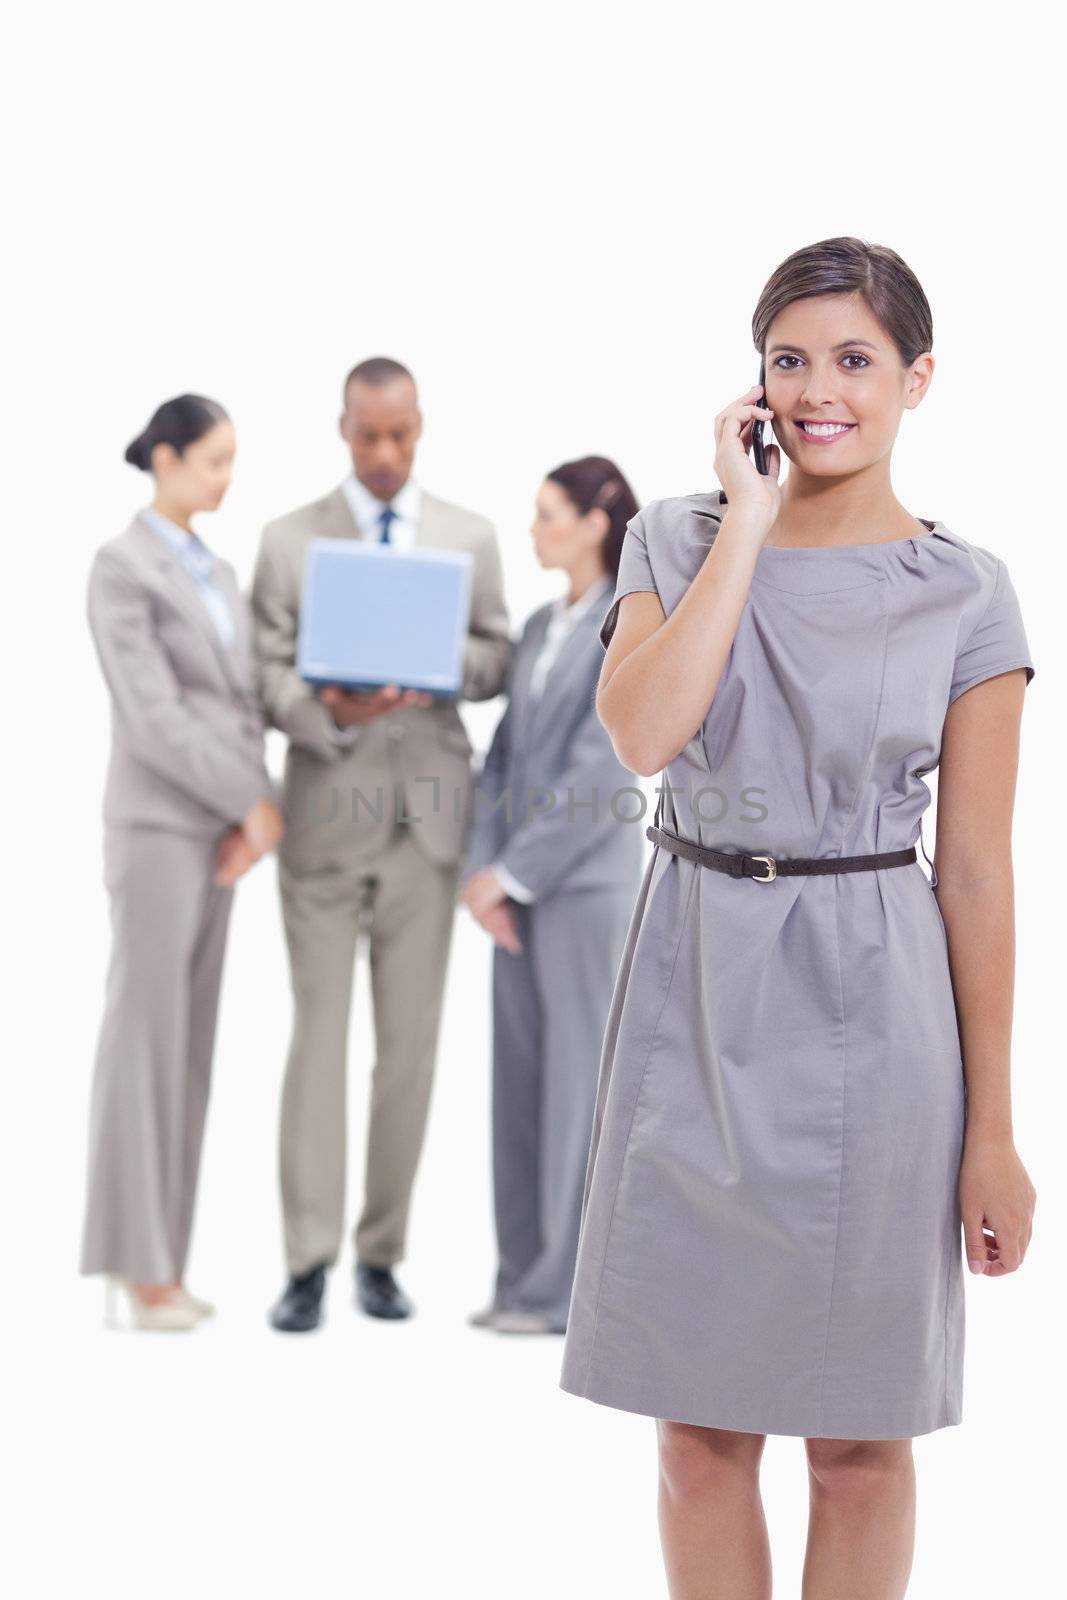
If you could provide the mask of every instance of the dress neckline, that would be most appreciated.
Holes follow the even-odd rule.
[[[759,556],[771,553],[778,555],[786,555],[822,553],[861,552],[867,553],[892,549],[904,545],[914,545],[934,536],[940,527],[940,523],[917,519],[922,522],[927,531],[923,534],[916,534],[902,538],[859,544],[848,544],[832,546],[772,546],[764,544],[759,551]]]

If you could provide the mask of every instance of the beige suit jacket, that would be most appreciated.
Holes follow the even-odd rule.
[[[343,491],[339,486],[325,497],[271,522],[264,530],[253,581],[252,604],[259,693],[269,722],[289,737],[284,783],[287,830],[279,855],[289,869],[300,874],[348,866],[376,853],[390,834],[396,814],[408,816],[418,844],[431,861],[444,864],[460,860],[471,815],[471,745],[455,702],[403,707],[359,728],[349,743],[340,737],[330,711],[294,668],[305,555],[312,538],[361,539]],[[501,692],[509,669],[511,647],[498,546],[491,522],[422,491],[417,545],[469,551],[473,558],[471,611],[460,698],[483,701]]]
[[[216,556],[216,573],[237,625],[234,648],[224,645],[194,580],[147,522],[138,515],[123,533],[101,546],[92,563],[88,585],[88,618],[94,642],[112,700],[112,742],[104,799],[104,821],[110,825],[154,826],[207,837],[241,820],[258,798],[279,798],[263,763],[263,718],[256,697],[248,609],[232,565]]]

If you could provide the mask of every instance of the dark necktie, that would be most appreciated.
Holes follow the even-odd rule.
[[[379,522],[381,529],[379,543],[391,543],[389,530],[392,522],[396,519],[398,515],[390,505],[385,505],[379,515]]]

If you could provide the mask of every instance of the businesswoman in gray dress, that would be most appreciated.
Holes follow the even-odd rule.
[[[659,1524],[671,1600],[770,1596],[773,1574],[758,1475],[768,1434],[803,1437],[807,1459],[808,1541],[794,1595],[901,1600],[910,1576],[916,1511],[912,1439],[962,1422],[965,1315],[961,1232],[971,1271],[990,1281],[1019,1270],[1031,1236],[1035,1192],[1014,1144],[1011,1113],[1012,899],[1011,824],[1024,693],[1035,672],[1008,557],[906,507],[892,483],[893,440],[928,391],[934,369],[932,310],[913,270],[891,249],[844,236],[801,247],[774,270],[757,300],[751,332],[766,375],[716,416],[715,488],[649,502],[629,526],[608,619],[598,706],[620,758],[669,785],[609,1015],[560,1387],[593,1402],[655,1418],[659,1449]],[[917,855],[932,770],[938,769],[935,869],[928,880]],[[774,428],[760,469],[758,425]],[[996,539],[1026,537],[1013,522]]]
[[[245,607],[232,566],[213,556],[190,526],[194,514],[217,509],[230,482],[235,445],[233,425],[221,407],[201,396],[182,395],[164,403],[125,452],[128,462],[154,475],[154,502],[95,554],[88,586],[88,612],[92,635],[111,697],[112,741],[104,804],[104,857],[113,939],[92,1093],[88,1178],[81,1269],[123,1286],[135,1326],[156,1329],[189,1329],[213,1309],[183,1287],[209,1084],[222,963],[234,883],[282,837],[282,818],[264,762],[262,724],[253,688]]]
[[[464,873],[463,901],[495,941],[493,969],[493,1171],[498,1264],[492,1303],[470,1321],[506,1333],[563,1333],[566,1327],[604,1025],[639,883],[643,853],[642,798],[631,773],[620,763],[595,710],[595,691],[603,654],[598,633],[612,597],[626,524],[638,509],[631,488],[612,460],[589,456],[556,468],[540,485],[532,533],[539,561],[567,577],[567,593],[530,615],[513,655],[506,711],[495,733],[478,782]]]

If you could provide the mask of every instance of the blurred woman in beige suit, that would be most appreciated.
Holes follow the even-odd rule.
[[[81,1271],[123,1284],[135,1326],[156,1329],[189,1329],[213,1309],[183,1288],[209,1085],[224,948],[235,881],[282,838],[283,821],[263,757],[263,726],[253,687],[246,611],[233,568],[210,552],[190,526],[195,513],[217,509],[231,480],[235,429],[221,406],[200,396],[182,395],[164,403],[125,452],[128,462],[154,475],[154,502],[95,554],[88,587],[88,618],[112,702],[112,743],[104,806],[104,856],[113,941],[94,1077]]]

